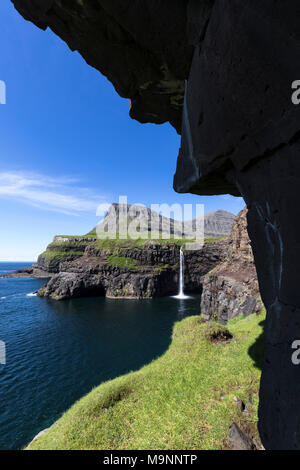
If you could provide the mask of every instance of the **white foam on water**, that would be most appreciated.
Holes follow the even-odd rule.
[[[35,293],[31,293],[27,294],[27,297],[35,297],[38,295]]]
[[[172,298],[173,298],[181,300],[193,298],[184,294],[178,294],[180,295],[172,296]]]

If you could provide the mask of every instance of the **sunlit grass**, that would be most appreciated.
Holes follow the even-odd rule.
[[[233,336],[231,340],[217,343],[209,341],[207,331],[213,327],[202,321],[201,317],[189,317],[175,325],[172,342],[165,354],[140,370],[120,377],[99,386],[75,404],[54,426],[35,442],[30,445],[30,449],[187,449],[219,449],[224,448],[230,425],[234,421],[255,430],[257,419],[258,389],[263,348],[261,338],[264,313],[231,321],[227,327]],[[249,413],[243,416],[235,404],[236,397],[248,404]]]

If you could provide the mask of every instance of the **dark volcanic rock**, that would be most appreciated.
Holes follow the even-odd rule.
[[[64,237],[56,236],[51,244],[49,244],[45,252],[38,257],[37,266],[40,270],[51,274],[59,272],[61,263],[68,261],[72,261],[79,258],[83,255],[84,251],[89,244],[96,240],[96,238],[76,237]]]
[[[243,209],[234,222],[231,234],[226,242],[226,259],[220,264],[202,278],[202,283],[203,289],[201,299],[201,311],[205,318],[210,319],[214,319],[224,324],[231,319],[243,313],[245,317],[254,312],[260,311],[263,305],[259,299],[259,290],[255,266],[249,238],[247,231],[247,221],[246,219],[247,209]]]
[[[38,278],[49,278],[53,275],[50,273],[44,270],[39,268],[37,264],[35,264],[30,267],[17,270],[12,273],[6,274],[0,276],[2,278],[31,278],[29,277]]]
[[[248,206],[248,229],[252,244],[262,299],[267,309],[267,317],[265,330],[266,344],[265,359],[260,389],[259,428],[262,441],[267,449],[300,449],[300,422],[299,399],[300,367],[292,362],[293,342],[300,339],[300,309],[299,276],[300,251],[299,224],[295,211],[299,204],[300,170],[300,143],[296,141],[279,149],[276,154],[265,158],[244,172],[235,172],[234,176],[240,185]]]
[[[300,5],[298,1],[280,2],[273,0],[247,0],[242,2],[236,1],[215,1],[213,10],[203,43],[195,52],[188,82],[183,117],[182,142],[174,184],[177,191],[201,194],[220,194],[224,192],[243,196],[248,206],[248,229],[252,245],[262,299],[267,309],[266,334],[266,352],[260,389],[259,428],[264,447],[268,449],[300,449],[300,397],[299,392],[300,368],[291,362],[293,340],[300,338],[300,305],[298,268],[300,259],[299,224],[295,219],[295,209],[299,204],[299,190],[300,166],[299,162],[300,108],[291,102],[291,84],[300,77],[300,32],[299,27]],[[245,306],[247,310],[255,302],[250,299]]]
[[[300,125],[300,107],[293,104],[291,98],[292,93],[291,84],[300,77],[300,36],[299,27],[300,5],[298,0],[291,0],[287,2],[272,0],[246,0],[242,2],[237,0],[215,0],[212,12],[203,42],[196,47],[187,85],[183,121],[182,142],[174,184],[177,192],[191,192],[197,194],[215,194],[230,193],[237,196],[242,193],[237,182],[227,177],[226,173],[229,168],[243,169],[268,153],[287,143],[297,135]]]
[[[104,295],[104,288],[101,276],[88,274],[89,275],[78,275],[74,273],[59,273],[52,278],[47,284],[38,291],[38,295],[42,297],[50,297],[56,300],[60,300],[74,297],[97,296]]]
[[[12,0],[15,6],[25,18],[30,20],[45,30],[48,26],[66,42],[72,50],[78,50],[88,64],[100,70],[113,84],[120,95],[131,99],[130,115],[141,122],[149,122],[162,123],[169,120],[180,132],[181,124],[181,111],[184,93],[184,81],[188,76],[194,48],[193,43],[200,40],[210,13],[212,2],[208,0],[202,1],[199,7],[193,6],[187,11],[186,2],[181,0],[149,0],[145,2],[134,0],[90,0],[82,2],[53,0]],[[201,25],[193,20],[196,12],[202,18]],[[187,36],[187,25],[190,41]]]
[[[81,254],[76,254],[78,255],[70,254],[63,254],[59,256],[55,257],[49,257],[47,252],[47,254],[48,255],[42,254],[38,257],[38,261],[37,264],[41,271],[42,271],[53,274],[59,272],[60,267],[60,263],[63,261],[71,261],[78,258],[79,257],[83,255]]]
[[[177,275],[169,269],[162,272],[154,272],[150,270],[140,270],[138,271],[118,268],[105,265],[99,269],[97,274],[92,274],[89,272],[62,272],[53,277],[38,293],[41,296],[51,297],[52,299],[59,300],[76,297],[99,296],[104,296],[116,298],[150,298],[165,295],[175,291],[177,283]]]

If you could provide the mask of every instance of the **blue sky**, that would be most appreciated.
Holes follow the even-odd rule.
[[[6,83],[6,105],[0,104],[0,210],[1,220],[0,243],[0,260],[34,260],[56,234],[84,234],[97,224],[96,207],[101,203],[118,201],[119,195],[128,195],[128,203],[142,203],[148,206],[157,203],[182,203],[205,204],[205,212],[222,209],[237,213],[245,206],[241,199],[228,196],[203,197],[177,194],[172,187],[180,138],[169,124],[158,126],[150,124],[142,125],[130,119],[128,101],[119,97],[110,83],[99,72],[88,66],[77,52],[71,52],[65,43],[48,30],[44,32],[22,18],[14,8],[10,0],[1,0],[0,9],[0,79]]]

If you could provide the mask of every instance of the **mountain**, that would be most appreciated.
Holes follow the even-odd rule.
[[[219,237],[229,235],[231,231],[235,217],[235,215],[229,212],[221,210],[217,210],[208,213],[204,215],[204,237]],[[185,230],[187,233],[190,229],[195,230],[196,224],[197,219],[193,219],[185,223]]]
[[[155,234],[154,238],[160,234],[170,234],[172,238],[195,238],[196,223],[201,218],[185,221],[184,224],[180,221],[167,217],[161,215],[155,211],[139,205],[128,205],[115,203],[111,205],[103,220],[91,233],[103,231],[104,233],[116,230],[117,233],[124,233],[131,228],[138,231],[142,234],[151,233]],[[219,237],[229,235],[236,215],[229,212],[221,210],[217,210],[204,215],[204,237]],[[137,230],[137,225],[139,225],[139,229]]]

